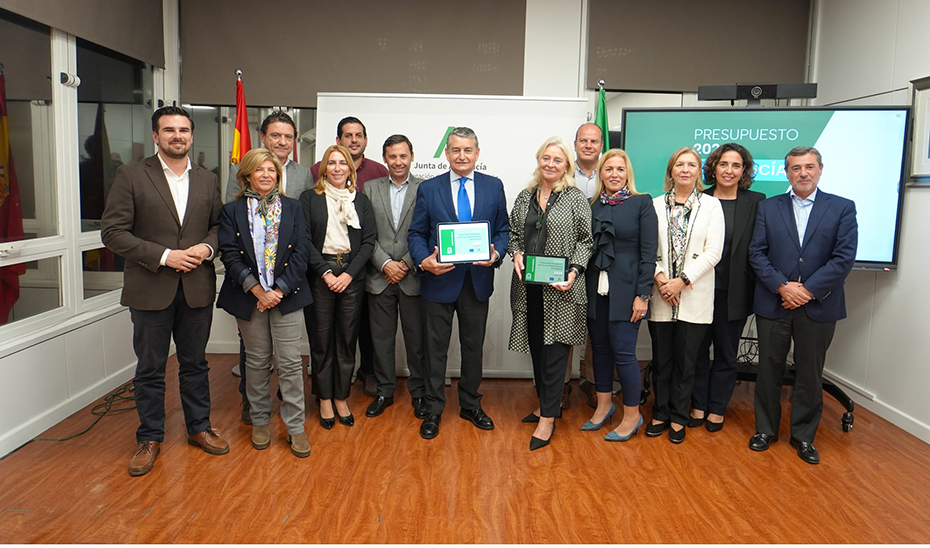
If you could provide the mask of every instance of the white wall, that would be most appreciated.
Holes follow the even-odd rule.
[[[0,361],[0,456],[4,455],[131,378],[136,359],[131,348],[132,330],[128,309],[117,309],[116,313],[89,324],[79,326],[18,352],[3,357]],[[95,418],[88,412],[87,425]]]
[[[930,407],[926,403],[930,380],[923,343],[930,329],[926,311],[930,308],[930,296],[924,289],[930,264],[923,218],[930,205],[930,188],[909,187],[906,191],[898,270],[890,273],[854,272],[847,281],[848,319],[839,323],[828,361],[829,372],[846,381],[854,391],[850,394],[860,403],[930,443]],[[815,23],[813,40],[811,80],[819,85],[818,98],[812,104],[888,105],[909,103],[907,87],[910,80],[930,75],[930,36],[925,29],[930,17],[930,3],[923,0],[820,0],[815,3]]]

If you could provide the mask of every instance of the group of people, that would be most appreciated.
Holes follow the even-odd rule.
[[[576,133],[574,151],[558,136],[546,140],[536,152],[537,168],[508,213],[503,182],[474,169],[480,153],[477,134],[466,126],[452,129],[444,146],[450,170],[425,182],[410,174],[414,145],[403,135],[391,135],[382,146],[383,165],[365,157],[368,130],[356,117],[340,120],[335,143],[310,170],[291,160],[297,127],[285,112],[272,112],[259,129],[263,147],[248,152],[231,175],[223,206],[215,174],[189,162],[194,122],[186,111],[174,106],[159,108],[151,117],[157,155],[119,169],[102,218],[102,238],[109,249],[126,258],[122,303],[131,309],[137,365],[134,383],[140,425],[128,472],[136,477],[152,470],[164,436],[165,364],[172,335],[177,347],[181,400],[190,443],[212,454],[226,454],[229,444],[212,429],[205,349],[211,326],[216,256],[227,269],[216,305],[235,317],[239,328],[242,420],[252,426],[251,445],[261,451],[272,444],[270,377],[277,362],[280,410],[292,454],[309,457],[300,339],[305,328],[310,342],[310,373],[322,428],[355,424],[348,402],[358,346],[362,361],[358,376],[373,399],[364,414],[376,418],[395,402],[395,335],[399,316],[410,374],[407,385],[423,439],[437,437],[446,401],[444,384],[453,317],[457,315],[461,348],[460,417],[487,431],[495,426],[481,406],[482,355],[494,274],[508,253],[512,258],[510,350],[530,353],[538,405],[522,422],[535,424],[530,451],[549,445],[563,408],[573,346],[590,344],[582,365],[582,387],[593,379],[592,416],[580,429],[597,431],[614,418],[614,373],[622,389],[622,417],[604,439],[619,443],[633,438],[645,423],[639,408],[642,376],[635,349],[640,323],[648,319],[653,345],[652,380],[656,399],[645,432],[681,444],[688,426],[720,431],[735,383],[737,346],[748,315],[757,315],[760,359],[755,397],[756,429],[749,448],[762,451],[778,438],[782,376],[792,339],[797,376],[791,419],[791,443],[806,462],[820,461],[813,441],[822,410],[821,373],[836,321],[846,316],[843,283],[855,260],[857,229],[853,202],[816,190],[823,164],[817,149],[798,146],[784,159],[791,191],[769,199],[750,189],[755,168],[749,151],[735,142],[721,145],[704,161],[695,149],[683,146],[668,159],[663,194],[655,198],[636,190],[631,158],[620,148],[601,153],[604,137],[596,124],[583,124]],[[491,257],[481,262],[453,264],[439,261],[438,223],[487,221]],[[526,256],[563,257],[567,266],[563,281],[546,285],[525,283]]]

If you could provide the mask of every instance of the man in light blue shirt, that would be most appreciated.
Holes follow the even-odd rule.
[[[394,402],[394,392],[396,384],[395,341],[399,313],[403,333],[409,375],[407,383],[416,417],[423,419],[426,413],[426,359],[423,335],[424,331],[419,279],[414,272],[414,263],[408,250],[407,237],[418,189],[421,179],[409,174],[414,159],[413,145],[405,135],[391,135],[383,144],[383,158],[390,176],[369,180],[362,190],[371,200],[378,230],[378,235],[369,265],[366,286],[373,351],[373,371],[377,386],[374,399],[366,410],[366,417],[377,417]]]
[[[757,275],[753,309],[756,315],[759,346],[759,362],[754,399],[756,432],[748,446],[755,451],[764,451],[778,439],[781,416],[782,380],[785,374],[787,353],[794,342],[795,379],[791,406],[790,443],[802,460],[813,465],[820,462],[819,451],[812,445],[823,412],[822,379],[826,353],[832,341],[837,321],[846,317],[844,283],[855,262],[858,238],[855,204],[851,200],[817,190],[823,167],[820,153],[814,147],[796,147],[786,155],[785,166],[792,191],[759,202],[749,253],[749,261]]]

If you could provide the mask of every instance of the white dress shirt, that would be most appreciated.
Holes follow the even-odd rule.
[[[594,195],[596,185],[595,182],[595,175],[596,169],[589,177],[581,168],[576,165],[575,174],[574,172],[575,185],[584,192],[589,199],[593,197]]]
[[[189,198],[190,172],[192,168],[191,162],[189,156],[187,159],[187,165],[185,171],[180,175],[176,175],[168,166],[161,157],[160,154],[156,154],[161,166],[175,205],[178,216],[179,222],[183,225]],[[159,264],[164,267],[171,249],[166,249],[163,254]],[[202,244],[207,246],[211,252],[210,259],[214,252],[213,248],[207,244]]]

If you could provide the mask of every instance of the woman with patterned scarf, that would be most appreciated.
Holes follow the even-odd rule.
[[[313,392],[320,400],[320,425],[327,429],[333,428],[337,414],[340,424],[354,426],[354,418],[347,404],[355,361],[355,355],[366,268],[372,254],[377,234],[376,220],[368,197],[356,191],[356,170],[349,151],[343,146],[335,145],[327,148],[323,155],[315,187],[304,191],[300,197],[310,241],[307,277],[311,282],[315,305],[304,310],[310,344],[310,358]]]
[[[302,309],[313,302],[306,276],[308,244],[299,201],[279,194],[282,169],[279,160],[271,151],[263,148],[250,151],[242,158],[237,176],[240,188],[235,200],[222,207],[218,234],[219,250],[227,272],[216,305],[236,317],[246,352],[246,391],[250,406],[253,447],[261,451],[271,444],[270,418],[272,406],[269,385],[273,354],[277,357],[279,385],[282,398],[280,412],[287,431],[287,440],[294,455],[302,458],[310,455],[310,444],[304,429],[304,387],[299,343],[305,325]]]
[[[650,195],[636,192],[631,158],[621,149],[611,149],[601,157],[596,173],[595,193],[591,203],[594,252],[587,268],[588,328],[592,345],[593,364],[598,405],[592,417],[580,428],[587,431],[599,430],[605,422],[611,422],[616,409],[612,401],[613,372],[615,368],[622,387],[623,415],[619,425],[605,436],[604,440],[616,442],[629,441],[644,423],[639,408],[642,379],[636,352],[636,344],[641,320],[649,318],[649,307],[655,270],[657,242],[657,222]]]
[[[672,154],[667,166],[664,187],[667,193],[654,199],[653,203],[658,219],[658,252],[655,272],[650,327],[654,350],[652,376],[655,397],[652,420],[646,431],[647,436],[656,437],[669,427],[669,441],[680,444],[685,438],[685,425],[689,423],[690,403],[699,348],[712,321],[715,286],[714,267],[721,258],[724,240],[724,215],[718,199],[703,193],[702,162],[699,153],[691,147],[682,147]]]

